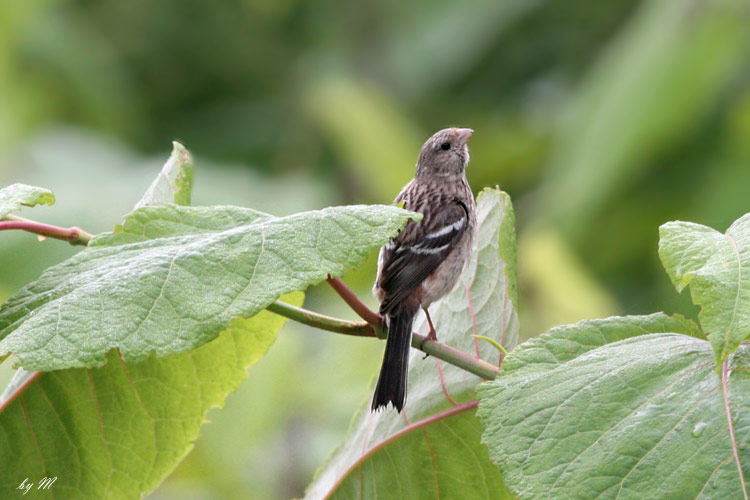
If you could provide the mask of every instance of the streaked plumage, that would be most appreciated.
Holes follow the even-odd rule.
[[[408,357],[414,317],[421,306],[426,312],[429,305],[449,292],[455,284],[470,254],[476,226],[476,218],[474,198],[465,176],[465,169],[470,159],[466,143],[473,132],[469,129],[450,128],[439,131],[426,141],[420,152],[415,178],[398,194],[395,203],[404,203],[404,208],[424,214],[421,222],[409,221],[399,235],[381,248],[378,263],[378,273],[373,292],[381,303],[380,312],[385,319],[389,329],[384,359],[372,404],[373,411],[390,403],[400,412],[405,402],[408,367]]]

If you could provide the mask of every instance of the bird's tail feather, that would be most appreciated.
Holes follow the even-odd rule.
[[[403,306],[397,314],[389,314],[389,325],[383,362],[375,391],[371,408],[374,411],[382,407],[386,407],[390,401],[399,413],[404,405],[406,398],[406,390],[408,374],[408,363],[412,333],[412,326],[417,310]]]

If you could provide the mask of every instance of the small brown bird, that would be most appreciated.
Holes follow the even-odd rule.
[[[430,304],[445,295],[453,288],[470,256],[476,225],[476,210],[474,198],[464,172],[469,160],[467,142],[474,130],[463,128],[449,128],[437,132],[424,143],[419,154],[415,178],[405,186],[396,198],[395,203],[403,202],[405,209],[424,214],[421,222],[409,221],[400,233],[381,248],[378,261],[378,274],[372,291],[381,303],[380,310],[388,328],[385,353],[371,408],[376,410],[390,403],[400,412],[405,403],[408,372],[408,359],[412,335],[412,323],[420,307],[424,310],[430,327],[429,338],[436,341],[436,333],[428,312]]]

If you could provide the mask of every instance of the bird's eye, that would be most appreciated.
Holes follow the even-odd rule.
[[[448,142],[445,142],[441,144],[441,149],[444,150],[449,150],[451,146],[452,145]]]

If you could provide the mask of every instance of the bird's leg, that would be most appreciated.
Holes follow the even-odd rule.
[[[432,322],[427,308],[423,307],[423,310],[425,314],[430,330],[426,338],[421,342],[420,348],[427,340],[437,341],[436,332]],[[426,359],[430,355],[426,354],[422,359]]]
[[[426,317],[430,330],[427,337],[427,340],[430,340],[437,341],[436,331],[431,320],[431,318],[427,308],[422,308],[425,313]]]

